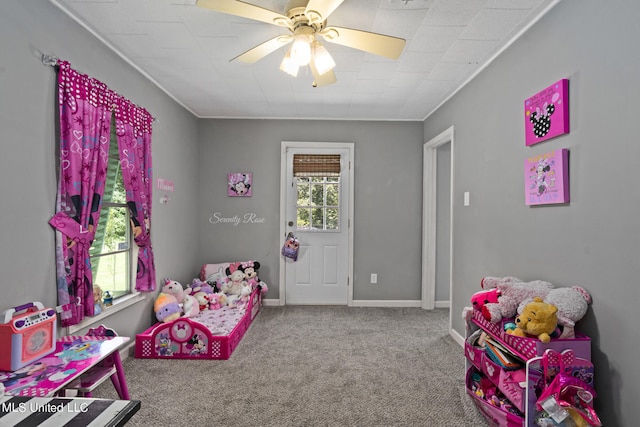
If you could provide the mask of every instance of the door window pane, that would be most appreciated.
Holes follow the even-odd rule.
[[[340,217],[339,196],[339,177],[319,177],[296,177],[297,195],[297,229],[307,231],[335,231],[339,230]]]

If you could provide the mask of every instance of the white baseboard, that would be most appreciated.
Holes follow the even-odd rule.
[[[351,306],[356,307],[421,307],[422,303],[420,300],[353,300]]]
[[[353,300],[351,306],[356,307],[421,307],[421,300]],[[265,306],[280,306],[280,299],[263,299],[261,303]],[[435,301],[435,308],[450,308],[450,301]]]
[[[450,334],[455,341],[462,347],[464,347],[465,338],[460,335],[456,330],[452,329],[450,330]]]

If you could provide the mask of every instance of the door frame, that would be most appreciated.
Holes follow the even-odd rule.
[[[436,269],[436,257],[437,249],[436,245],[437,191],[437,148],[450,142],[451,150],[451,163],[450,168],[451,172],[450,183],[450,222],[449,237],[450,241],[449,270],[450,306],[453,292],[453,200],[454,178],[454,125],[423,144],[423,196],[422,265],[422,309],[435,309]],[[449,328],[451,329],[451,312],[450,314]]]
[[[314,142],[292,141],[281,141],[281,169],[280,192],[280,224],[279,233],[280,239],[279,243],[282,244],[287,233],[286,191],[287,183],[287,151],[289,148],[322,149],[347,149],[349,153],[349,157],[350,163],[347,172],[349,175],[349,191],[347,205],[348,242],[347,252],[348,256],[347,265],[347,284],[348,288],[347,301],[347,306],[352,306],[353,302],[353,241],[354,237],[353,226],[354,198],[354,143],[350,142]],[[286,305],[286,282],[285,271],[286,265],[284,256],[279,256],[279,305]]]

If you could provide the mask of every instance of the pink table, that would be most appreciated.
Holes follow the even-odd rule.
[[[54,352],[15,371],[0,371],[0,380],[5,388],[5,393],[17,396],[31,396],[40,397],[53,396],[71,382],[112,354],[116,369],[117,381],[112,378],[115,387],[121,399],[129,400],[129,395],[123,368],[119,354],[119,350],[129,341],[129,337],[64,336],[57,340]]]

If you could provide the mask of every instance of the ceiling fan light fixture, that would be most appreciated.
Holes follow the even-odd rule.
[[[304,34],[299,34],[294,37],[294,40],[290,50],[290,57],[296,62],[298,66],[305,66],[310,62],[311,58],[311,45],[310,40],[308,36]]]
[[[317,71],[318,71],[319,75],[322,75],[331,70],[337,65],[326,48],[317,41],[314,43],[313,54],[313,61]]]
[[[291,56],[291,49],[289,49],[280,65],[280,70],[294,77],[297,77],[299,66],[295,60]]]

